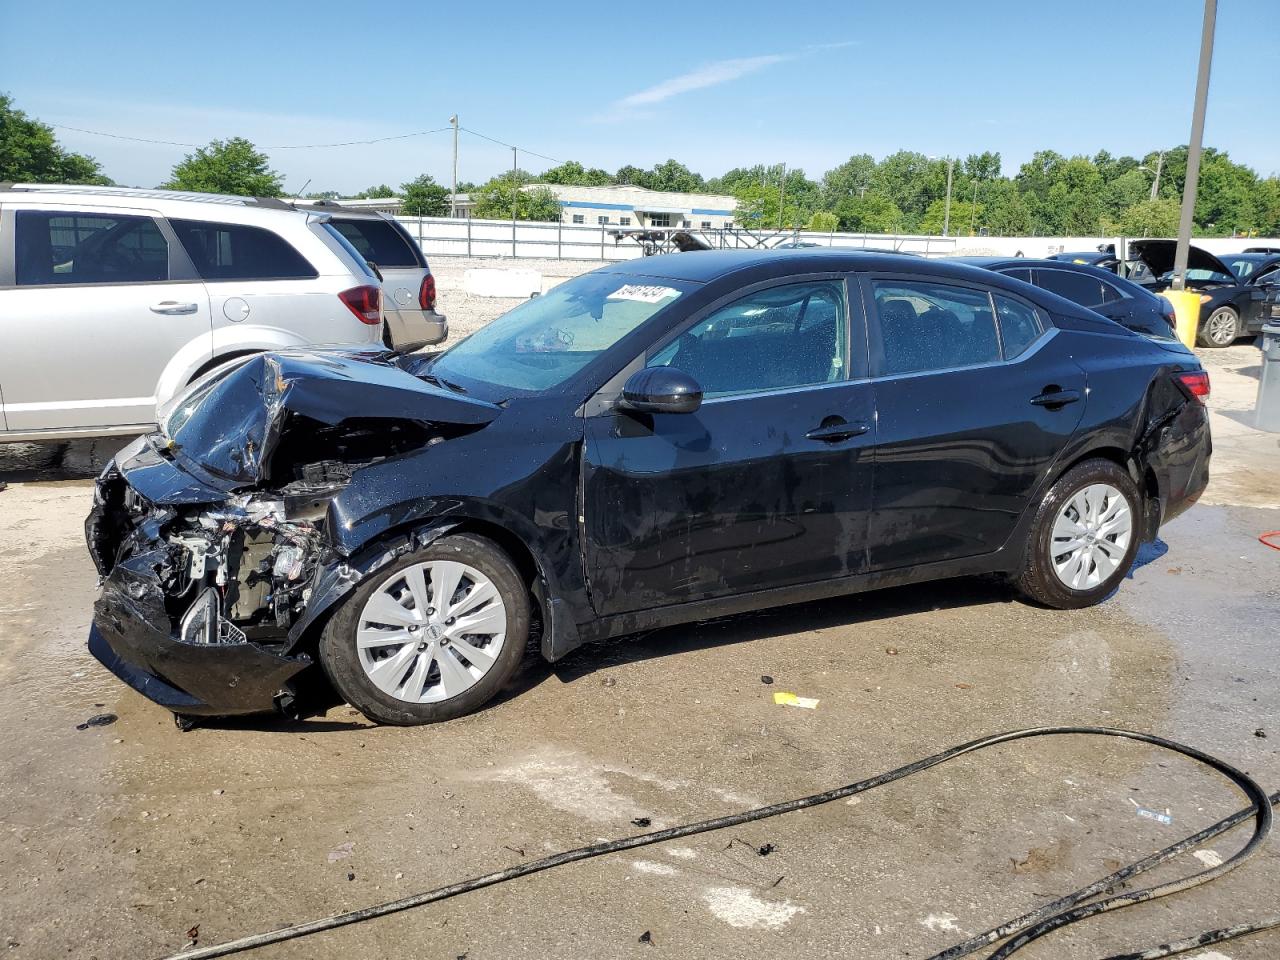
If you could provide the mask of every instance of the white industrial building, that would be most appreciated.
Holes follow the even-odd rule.
[[[561,204],[561,222],[566,224],[601,225],[616,227],[658,227],[710,229],[732,226],[736,201],[733,196],[656,191],[633,185],[586,186],[548,184],[531,184],[524,189],[548,188]]]

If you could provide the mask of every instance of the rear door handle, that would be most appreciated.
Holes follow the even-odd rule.
[[[1034,405],[1052,408],[1060,407],[1081,400],[1081,395],[1079,391],[1070,389],[1064,390],[1049,390],[1032,398],[1030,402]]]
[[[849,439],[867,433],[870,426],[864,422],[850,423],[842,421],[838,423],[830,423],[813,429],[805,434],[806,439],[814,440],[832,443]]]
[[[174,301],[164,301],[150,306],[151,311],[163,315],[185,315],[197,313],[198,307],[197,303],[181,303]]]

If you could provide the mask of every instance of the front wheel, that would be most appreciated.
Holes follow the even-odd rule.
[[[320,663],[339,693],[373,722],[397,725],[414,725],[453,719],[478,709],[502,689],[519,668],[526,646],[530,618],[529,593],[510,559],[493,542],[470,534],[448,536],[403,557],[356,588],[323,629],[319,646]]]
[[[1129,571],[1139,544],[1142,501],[1138,488],[1126,470],[1109,460],[1095,459],[1079,463],[1051,486],[1036,512],[1029,537],[1023,569],[1017,580],[1018,588],[1031,599],[1056,609],[1072,609],[1095,605],[1107,597]]]
[[[1197,339],[1202,346],[1221,348],[1231,346],[1240,334],[1239,316],[1234,309],[1228,306],[1222,306],[1212,312],[1200,329]]]

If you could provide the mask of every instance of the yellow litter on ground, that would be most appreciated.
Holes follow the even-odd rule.
[[[785,705],[809,709],[816,709],[819,703],[819,699],[801,697],[789,692],[778,691],[774,693],[773,697],[775,705]]]

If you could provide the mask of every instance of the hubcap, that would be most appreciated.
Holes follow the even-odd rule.
[[[379,689],[397,699],[413,703],[435,703],[457,696],[476,684],[495,663],[505,641],[506,613],[502,598],[491,580],[474,568],[456,561],[436,560],[412,565],[389,576],[366,601],[359,618],[356,634],[357,653],[364,672]]]
[[[1119,490],[1108,484],[1092,484],[1077,491],[1063,507],[1054,524],[1049,550],[1051,564],[1061,582],[1072,590],[1087,590],[1096,588],[1115,573],[1126,555],[1132,534],[1133,522],[1129,504]]]
[[[1212,314],[1208,322],[1208,333],[1211,341],[1219,345],[1228,344],[1235,339],[1237,323],[1235,315],[1229,310],[1221,309]]]

